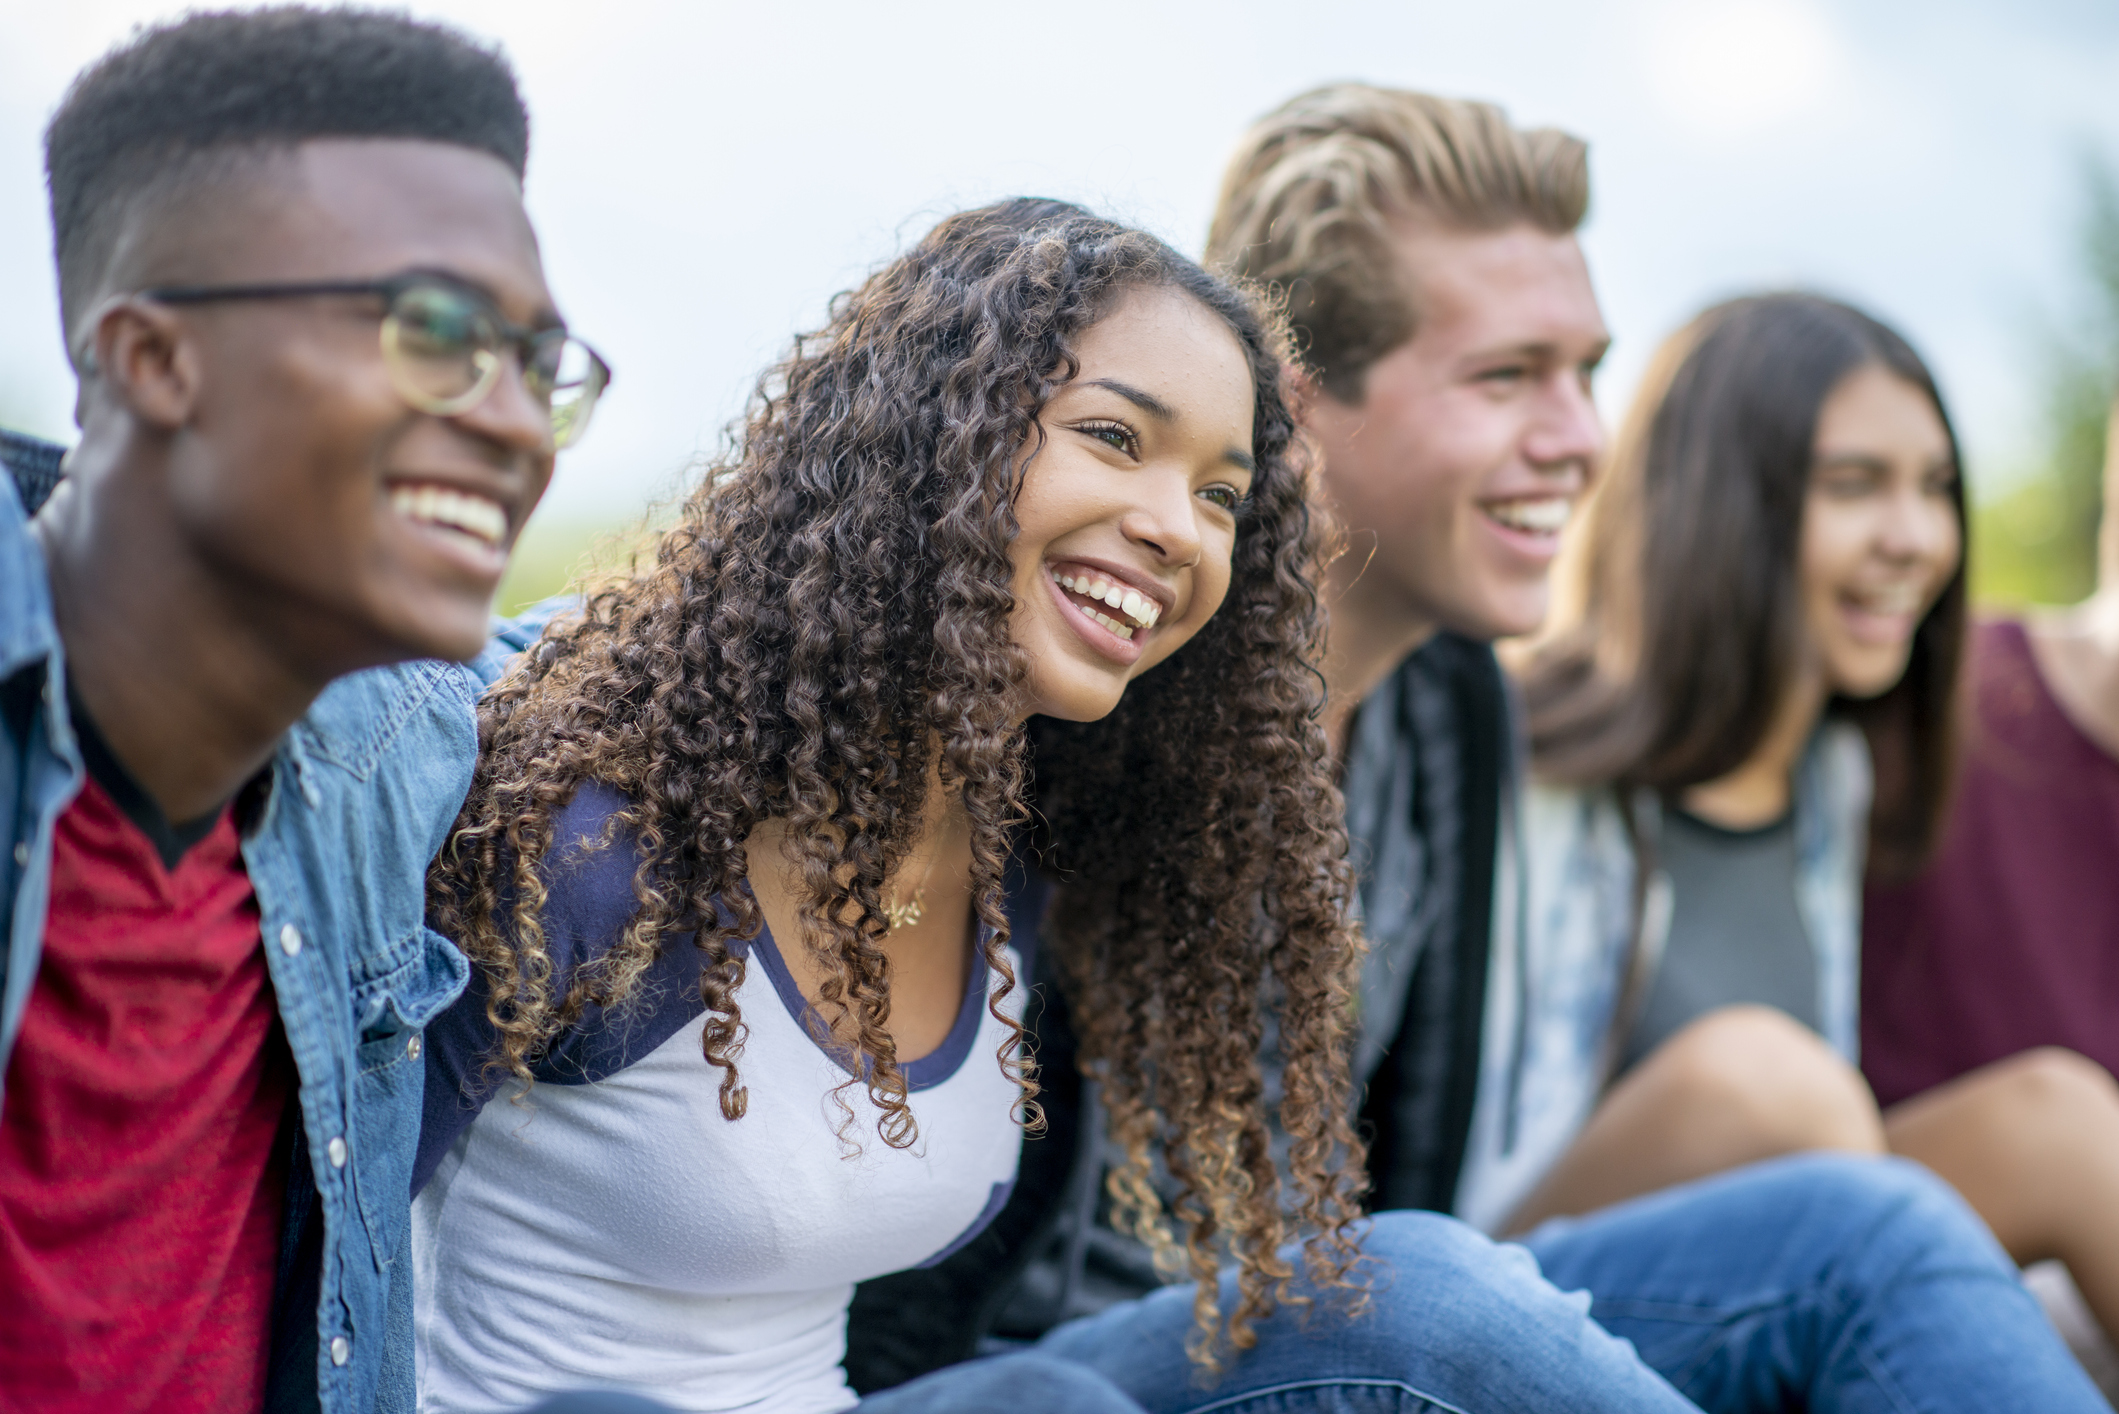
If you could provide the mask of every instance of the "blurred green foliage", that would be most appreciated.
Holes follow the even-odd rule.
[[[2094,588],[2107,419],[2119,378],[2119,172],[2102,154],[2086,153],[2082,160],[2084,212],[2078,235],[2078,281],[2071,308],[2058,326],[2047,331],[2042,352],[2043,444],[2035,473],[1995,499],[1976,506],[1973,516],[1972,590],[1976,601],[1995,606],[2072,603]]]
[[[509,616],[559,592],[580,590],[584,584],[628,569],[636,553],[652,549],[655,528],[646,520],[628,524],[534,517],[518,540],[496,598],[496,614]]]

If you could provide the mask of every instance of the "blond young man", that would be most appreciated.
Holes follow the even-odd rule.
[[[1378,1213],[1365,1241],[1377,1276],[1366,1315],[1281,1313],[1213,1384],[1163,1382],[1137,1332],[1165,1322],[1183,1288],[1161,1289],[1142,1249],[1098,1223],[1105,1158],[1079,1136],[1096,1132],[1094,1087],[1076,1078],[1058,968],[1040,958],[1036,1026],[1049,1133],[1027,1143],[1014,1200],[978,1240],[939,1267],[867,1284],[854,1305],[848,1363],[856,1384],[874,1388],[968,1353],[989,1333],[1090,1363],[1129,1392],[1190,1388],[1170,1409],[1781,1409],[2103,1409],[1988,1237],[1948,1188],[1907,1164],[1800,1158],[1695,1185],[1532,1234],[1524,1248],[1494,1244],[1449,1212],[1463,1174],[1508,1153],[1514,1026],[1524,988],[1510,851],[1517,748],[1490,640],[1537,627],[1560,528],[1591,478],[1602,441],[1588,389],[1607,338],[1574,232],[1587,208],[1586,149],[1564,133],[1516,130],[1497,108],[1350,84],[1298,96],[1252,129],[1231,164],[1210,241],[1210,259],[1284,289],[1303,347],[1308,427],[1322,453],[1321,491],[1348,542],[1332,576],[1332,710],[1370,944],[1356,1051]],[[1562,1289],[1595,1293],[1594,1321]]]

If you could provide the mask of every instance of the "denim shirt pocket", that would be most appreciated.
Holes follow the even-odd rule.
[[[461,992],[468,977],[468,962],[454,944],[434,931],[422,927],[386,954],[394,963],[354,988],[353,999],[358,1035],[354,1105],[354,1137],[360,1161],[355,1167],[355,1194],[378,1271],[387,1271],[401,1253],[409,1219],[410,1178],[420,1130],[425,1074],[423,1030]]]

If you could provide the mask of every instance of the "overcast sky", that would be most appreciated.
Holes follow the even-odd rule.
[[[776,5],[697,0],[449,0],[410,7],[502,42],[520,68],[534,124],[528,195],[562,309],[617,367],[617,381],[584,445],[565,456],[545,516],[619,520],[673,487],[794,330],[817,322],[826,299],[954,208],[1024,191],[1079,200],[1198,250],[1223,159],[1248,121],[1298,90],[1343,77],[1501,101],[1519,122],[1561,124],[1592,143],[1593,203],[1585,240],[1616,344],[1599,400],[1614,418],[1654,343],[1707,301],[1758,287],[1804,285],[1855,298],[1902,327],[1935,363],[1967,440],[1975,487],[2022,463],[2037,405],[2035,321],[2066,314],[2083,144],[2119,151],[2119,5],[2109,0],[1523,0],[1012,4],[822,0]],[[177,10],[125,0],[0,0],[0,281],[11,292],[0,327],[0,419],[55,437],[70,434],[71,388],[60,350],[39,153],[40,130],[74,72],[133,29]]]

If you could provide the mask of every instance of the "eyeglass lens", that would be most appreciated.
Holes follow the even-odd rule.
[[[382,344],[398,390],[414,405],[437,416],[465,413],[490,393],[501,375],[506,338],[492,317],[467,296],[441,286],[413,285],[398,294],[384,323]],[[556,445],[564,448],[580,438],[605,379],[597,359],[583,344],[556,330],[536,338],[524,371],[527,390],[549,408]]]

